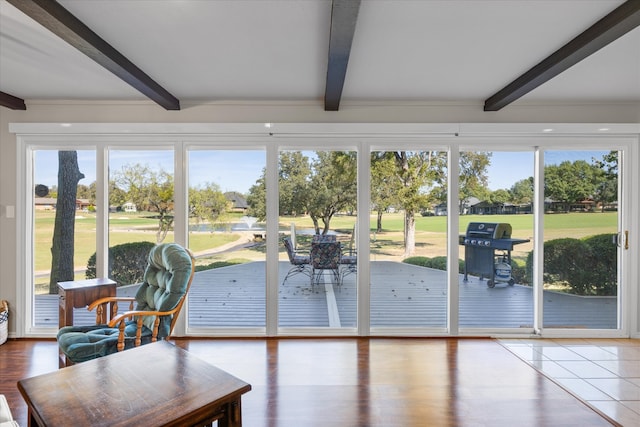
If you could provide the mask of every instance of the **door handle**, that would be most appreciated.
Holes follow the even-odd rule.
[[[627,250],[629,249],[629,231],[627,230],[625,230],[625,238],[624,249]]]

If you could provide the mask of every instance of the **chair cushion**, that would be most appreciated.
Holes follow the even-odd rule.
[[[118,328],[111,328],[106,325],[92,325],[90,326],[67,326],[62,328],[58,331],[57,338],[60,349],[67,357],[75,363],[78,363],[104,356],[116,352],[119,332]],[[136,330],[136,325],[135,321],[128,321],[125,327],[125,349],[133,347],[135,342]],[[152,331],[143,326],[141,336],[142,343],[150,342]]]
[[[179,245],[172,243],[156,245],[149,253],[149,262],[144,275],[144,281],[136,294],[137,310],[166,311],[173,310],[186,292],[192,268],[191,259],[188,253]],[[158,334],[158,339],[162,339],[169,335],[171,318],[161,318]],[[145,316],[143,323],[148,329],[152,331],[155,316]]]

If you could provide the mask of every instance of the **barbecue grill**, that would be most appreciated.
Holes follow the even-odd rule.
[[[487,278],[487,286],[493,288],[497,282],[503,282],[513,286],[515,282],[511,275],[511,252],[515,245],[529,242],[529,239],[511,239],[512,227],[507,223],[470,222],[467,228],[466,234],[459,236],[459,243],[465,247],[464,281],[468,281],[468,274],[478,274],[481,280]]]

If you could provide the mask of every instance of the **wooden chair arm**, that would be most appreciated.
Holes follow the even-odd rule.
[[[99,306],[107,303],[116,302],[135,302],[135,298],[133,297],[105,297],[94,301],[88,306],[88,310],[91,311],[95,308]]]
[[[164,316],[172,314],[176,311],[175,310],[167,311],[149,311],[135,310],[131,310],[118,315],[112,319],[108,324],[109,327],[114,327],[122,321],[132,318],[135,316],[152,316],[150,315],[159,316]]]
[[[96,324],[103,324],[107,323],[109,318],[114,318],[118,311],[118,302],[129,302],[129,310],[133,309],[135,298],[131,297],[104,297],[92,302],[88,307],[88,311],[92,311],[95,307],[96,311]],[[111,307],[110,313],[107,313],[105,309],[107,308],[110,303]]]
[[[117,349],[121,352],[124,348],[125,320],[138,316],[136,327],[136,335],[134,345],[137,347],[141,345],[141,336],[143,324],[143,316],[155,316],[151,339],[152,342],[156,342],[157,339],[160,317],[173,314],[178,311],[178,307],[169,311],[154,311],[132,310],[121,314],[114,317],[108,324],[109,327],[115,327],[117,324],[119,331]]]

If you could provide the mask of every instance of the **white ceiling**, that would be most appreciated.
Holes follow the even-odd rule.
[[[58,0],[66,8],[183,103],[227,100],[238,101],[261,100],[320,101],[324,98],[331,9],[331,0]],[[624,2],[619,0],[362,0],[341,102],[454,101],[481,103],[499,90]],[[142,100],[146,97],[7,3],[0,0],[0,91],[28,100]],[[640,102],[640,26],[515,102],[545,103],[574,102]]]

